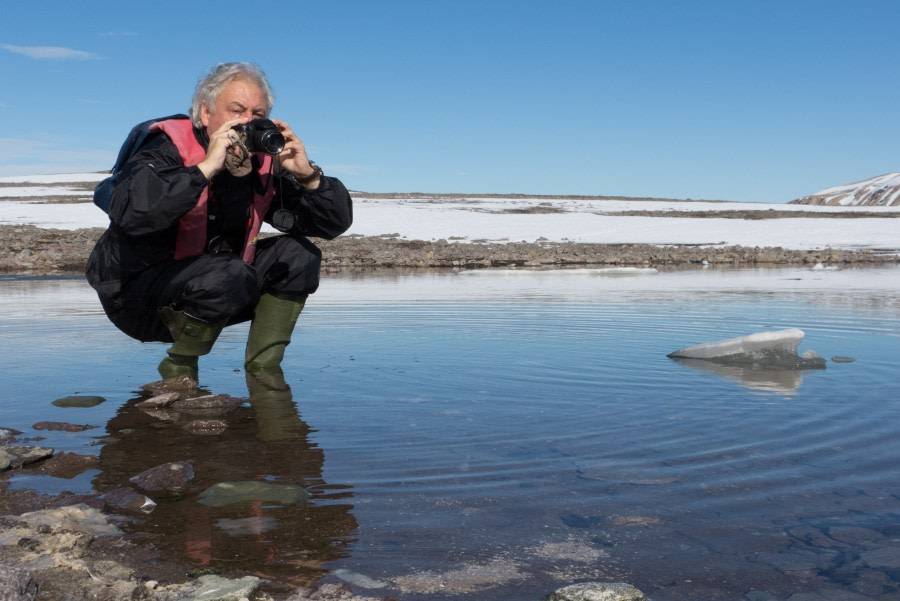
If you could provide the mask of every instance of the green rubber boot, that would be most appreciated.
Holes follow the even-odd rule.
[[[304,306],[307,295],[277,295],[266,292],[261,295],[251,324],[246,348],[245,369],[249,371],[271,370],[279,367],[283,359],[285,348],[289,343],[297,320]]]
[[[167,351],[167,357],[162,360],[158,367],[159,372],[163,379],[169,379],[181,376],[189,376],[196,380],[198,376],[198,357],[209,353],[224,326],[225,322],[211,323],[204,322],[169,307],[165,307],[159,310],[160,317],[171,333],[174,339],[174,343]]]

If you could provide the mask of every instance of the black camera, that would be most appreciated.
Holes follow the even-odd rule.
[[[282,151],[285,145],[285,139],[274,122],[265,118],[258,118],[250,121],[246,123],[237,125],[232,128],[242,134],[242,140],[248,151],[253,152],[261,152],[272,155],[277,155]]]

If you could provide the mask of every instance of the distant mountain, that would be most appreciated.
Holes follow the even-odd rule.
[[[829,188],[816,193],[790,202],[789,204],[823,205],[838,206],[900,206],[900,173],[890,173],[865,180],[844,185]]]

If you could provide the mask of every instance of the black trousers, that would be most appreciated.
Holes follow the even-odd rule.
[[[211,322],[225,321],[229,325],[251,320],[260,295],[264,292],[296,294],[312,294],[318,287],[322,252],[305,237],[286,234],[258,240],[254,264],[249,266],[238,255],[231,253],[205,254],[187,259],[163,263],[147,268],[123,286],[123,305],[120,311],[110,317],[114,324],[127,335],[144,342],[155,341],[172,342],[173,338],[157,313],[161,307],[170,306],[202,321]]]

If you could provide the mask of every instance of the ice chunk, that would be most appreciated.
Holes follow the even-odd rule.
[[[805,335],[802,330],[794,328],[776,331],[756,333],[744,336],[686,347],[669,354],[669,357],[679,359],[699,359],[732,365],[751,365],[763,367],[777,367],[783,369],[823,369],[826,361],[813,351],[809,351],[802,356],[797,356],[797,348]]]

